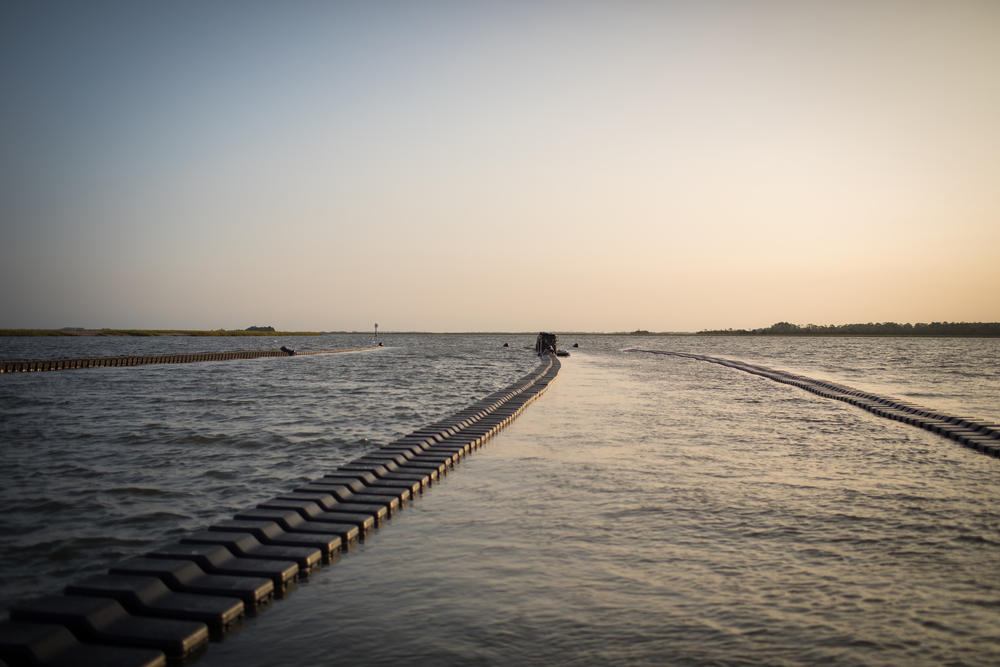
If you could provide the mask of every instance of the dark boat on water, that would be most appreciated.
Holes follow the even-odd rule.
[[[557,338],[556,334],[545,332],[540,332],[536,340],[535,349],[536,353],[540,355],[545,354],[553,354],[562,357],[568,357],[570,353],[565,350],[561,350],[557,348]]]

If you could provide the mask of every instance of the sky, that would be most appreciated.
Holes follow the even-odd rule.
[[[465,331],[689,331],[799,323],[998,321],[1000,312],[1000,3],[991,0],[749,1],[323,2],[63,2],[7,0],[0,13],[0,328],[240,328],[263,324],[293,330]]]

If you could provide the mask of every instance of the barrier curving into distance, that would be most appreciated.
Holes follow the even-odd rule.
[[[991,423],[984,420],[947,415],[916,404],[889,397],[884,397],[831,382],[814,379],[788,372],[728,359],[688,353],[634,349],[625,352],[641,352],[686,358],[714,363],[770,379],[777,382],[794,386],[818,395],[852,404],[879,416],[916,426],[953,440],[988,455],[1000,458],[1000,425]]]
[[[0,360],[0,374],[5,373],[33,372],[78,369],[85,368],[135,366],[139,365],[184,363],[277,357],[324,354],[378,349],[376,345],[365,347],[325,350],[303,351],[291,353],[281,350],[242,350],[222,352],[188,353],[149,355],[129,355],[77,358],[64,358],[33,360]]]
[[[547,354],[533,372],[442,420],[434,422],[337,468],[321,477],[172,543],[114,565],[105,573],[71,584],[63,592],[18,603],[10,611],[10,622],[0,623],[0,660],[12,666],[30,665],[150,667],[187,662],[240,626],[245,615],[255,615],[294,590],[298,580],[324,564],[334,563],[341,552],[391,517],[507,425],[546,390],[561,368],[557,357]]]

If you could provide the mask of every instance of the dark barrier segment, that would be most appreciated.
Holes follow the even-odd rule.
[[[245,350],[225,352],[148,355],[125,355],[109,357],[42,360],[0,360],[0,374],[5,373],[65,370],[95,367],[117,367],[169,363],[189,363],[218,360],[248,359],[270,357],[289,356],[278,350]],[[328,354],[379,349],[377,346],[310,351],[301,354]]]
[[[458,463],[459,453],[448,454],[440,451],[433,455],[427,452],[421,454],[418,459],[415,455],[408,459],[400,454],[388,453],[382,453],[377,451],[354,460],[351,464],[368,464],[381,465],[390,471],[401,470],[406,470],[422,472],[432,470],[441,470],[442,465],[453,468]]]
[[[364,506],[355,505],[350,507],[338,504],[331,510],[323,510],[316,502],[293,500],[272,499],[256,506],[261,509],[270,509],[291,510],[298,513],[303,519],[310,521],[354,524],[360,529],[367,532],[371,530],[388,518],[388,511],[385,507],[368,505]]]
[[[305,491],[300,489],[278,496],[279,500],[307,501],[316,503],[325,510],[329,510],[339,506],[348,508],[369,506],[374,505],[385,509],[390,517],[396,514],[411,496],[410,492],[404,490],[402,494],[390,493],[356,493],[344,486],[333,486],[323,489],[317,489]]]
[[[882,417],[899,421],[930,431],[988,455],[1000,457],[1000,448],[982,442],[983,438],[1000,438],[1000,429],[979,419],[943,414],[921,406],[889,397],[884,397],[842,385],[754,365],[721,358],[667,351],[634,349],[629,351],[689,358],[718,364],[767,378],[780,383],[792,385],[815,394],[854,405]]]
[[[61,667],[92,667],[96,665],[113,665],[117,667],[166,667],[166,659],[162,651],[151,649],[83,644],[65,626],[53,624],[0,622],[0,660],[7,662],[12,667],[23,665],[57,665]]]
[[[426,482],[436,481],[445,474],[444,470],[448,467],[443,464],[437,469],[418,472],[402,471],[390,471],[383,466],[363,463],[361,464],[350,464],[339,467],[337,472],[358,473],[371,473],[378,479],[391,479],[425,483]]]
[[[236,597],[242,600],[248,613],[256,613],[272,602],[274,595],[274,584],[269,578],[218,575],[208,574],[192,561],[183,559],[173,560],[144,557],[138,557],[115,564],[109,571],[110,574],[145,575],[158,577],[171,589],[176,591],[227,597]]]
[[[322,477],[309,483],[310,485],[319,486],[323,486],[335,489],[342,486],[347,488],[353,492],[364,492],[369,488],[371,484],[378,481],[374,476],[368,473],[358,472],[339,472],[325,475]],[[397,482],[401,485],[408,483],[402,482]]]
[[[340,474],[331,474],[310,482],[308,486],[315,487],[346,486],[355,492],[375,491],[397,493],[401,496],[407,491],[414,498],[432,483],[429,477],[419,481],[401,480],[379,480],[373,476],[369,481],[353,473],[344,472]]]
[[[253,534],[206,530],[189,535],[179,540],[186,544],[202,544],[223,546],[236,556],[243,558],[268,560],[293,561],[298,565],[300,576],[305,576],[321,565],[322,553],[318,547],[264,545]]]
[[[508,424],[545,390],[558,371],[558,360],[546,356],[538,370],[451,417],[443,419],[346,464],[334,472],[201,531],[139,557],[115,564],[105,576],[93,577],[67,588],[68,595],[57,597],[60,608],[87,604],[73,601],[73,597],[118,606],[139,632],[150,623],[177,623],[176,618],[189,619],[217,640],[238,624],[239,610],[254,614],[269,604],[276,591],[280,596],[290,591],[297,577],[324,563],[335,562],[340,550],[393,515],[431,483]],[[276,351],[90,359],[96,364],[125,365],[247,358],[258,356],[286,356]],[[64,660],[66,650],[59,637],[73,636],[60,626],[77,621],[65,616],[41,644],[41,652],[60,656],[58,664],[92,664]],[[200,649],[179,645],[168,638],[160,644],[174,662],[192,658]],[[149,652],[138,654],[145,662],[120,662],[124,665],[163,665],[163,654]],[[139,640],[109,635],[101,640],[121,644]],[[7,652],[0,624],[0,660],[15,654]],[[101,619],[114,619],[118,613],[114,606],[98,615]],[[111,652],[139,650],[108,647]],[[23,643],[9,650],[26,650]],[[36,623],[31,628],[52,627]]]
[[[293,510],[279,509],[267,509],[255,508],[240,512],[233,517],[238,520],[271,521],[275,522],[285,531],[296,533],[315,533],[340,535],[344,545],[348,545],[359,539],[363,539],[368,530],[351,523],[345,522],[315,522],[304,519],[301,514]]]
[[[294,533],[283,530],[275,521],[247,521],[234,519],[221,522],[208,527],[210,531],[244,533],[252,535],[264,545],[312,547],[319,550],[325,563],[332,563],[338,556],[342,547],[342,540],[340,536],[332,534],[310,533]]]
[[[196,544],[178,543],[159,548],[146,554],[148,558],[159,558],[171,560],[189,560],[195,563],[204,571],[211,574],[256,577],[267,577],[271,579],[277,595],[283,596],[289,588],[294,585],[298,575],[298,565],[293,561],[266,560],[238,558],[224,546],[211,544]]]
[[[53,595],[26,601],[11,609],[11,620],[17,622],[54,623],[65,626],[75,635],[85,641],[157,649],[173,660],[188,660],[204,650],[209,640],[208,629],[204,623],[193,621],[132,616],[114,599],[66,595]]]
[[[173,592],[157,577],[136,575],[96,575],[66,588],[67,594],[116,599],[130,614],[138,615],[201,621],[207,625],[212,639],[217,640],[241,625],[245,614],[245,606],[239,598]]]

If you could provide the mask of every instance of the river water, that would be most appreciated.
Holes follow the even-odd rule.
[[[1000,420],[999,344],[995,339],[751,338],[563,336],[563,346],[579,343],[550,389],[512,425],[362,544],[201,658],[206,665],[347,664],[371,665],[934,664],[997,664],[1000,660],[1000,461],[921,430],[763,378],[695,360],[623,350],[671,350],[739,359],[916,402],[950,413]],[[535,366],[530,336],[388,336],[383,350],[333,355],[0,376],[4,477],[1,555],[3,602],[44,592],[260,501],[501,387]],[[72,354],[60,345],[146,345],[142,352],[233,349],[233,339],[42,341],[7,340],[5,358]],[[235,339],[240,345],[330,348],[364,343],[347,335],[312,339]]]

